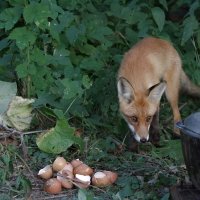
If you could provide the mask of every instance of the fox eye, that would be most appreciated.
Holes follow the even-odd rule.
[[[136,116],[132,116],[131,118],[130,116],[130,120],[135,123],[138,122],[138,118]]]
[[[151,118],[151,116],[149,116],[146,118],[146,122],[150,122]]]

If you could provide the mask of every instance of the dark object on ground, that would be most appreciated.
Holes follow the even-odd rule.
[[[170,188],[171,199],[174,200],[200,200],[200,190],[196,189],[193,185],[175,185]]]
[[[181,137],[183,153],[186,166],[191,180],[193,184],[196,188],[200,190],[200,112],[198,112],[191,115],[181,122],[177,122],[177,127],[180,128],[181,132]],[[200,200],[200,195],[199,198]]]

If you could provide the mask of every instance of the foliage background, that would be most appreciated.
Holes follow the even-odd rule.
[[[8,0],[0,2],[0,79],[11,82],[16,81],[18,85],[18,94],[28,98],[32,97],[36,98],[35,108],[44,118],[39,117],[35,123],[35,128],[39,125],[50,127],[55,125],[56,120],[66,118],[71,125],[84,130],[84,135],[88,136],[93,141],[110,135],[122,141],[128,130],[118,111],[118,103],[116,89],[116,76],[123,54],[140,39],[149,36],[159,37],[171,41],[180,54],[183,61],[183,66],[186,72],[195,83],[200,83],[200,62],[199,58],[200,38],[199,24],[200,16],[200,8],[199,1],[188,0],[168,1],[164,0],[154,1],[136,0],[132,1],[128,0],[48,0]],[[186,109],[182,110],[183,117],[197,109],[197,103],[182,96],[180,104],[188,101]],[[164,98],[163,99],[161,117],[161,123],[172,114]],[[167,128],[162,127],[165,137],[170,138],[171,126],[167,124]],[[54,120],[49,123],[45,122],[50,118]],[[108,149],[110,144],[108,140]]]

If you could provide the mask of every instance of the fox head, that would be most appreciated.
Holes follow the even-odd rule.
[[[159,107],[160,100],[164,91],[165,91],[166,86],[166,82],[161,82],[151,87],[145,91],[135,91],[134,89],[128,80],[122,77],[121,76],[118,80],[117,86],[118,90],[118,95],[120,107],[120,110],[122,114],[133,134],[135,139],[139,142],[146,143],[149,139],[149,130],[153,117],[158,109]]]

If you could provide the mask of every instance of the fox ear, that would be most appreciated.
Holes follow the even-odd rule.
[[[122,77],[121,76],[118,80],[117,87],[118,91],[118,95],[119,99],[123,99],[128,103],[130,103],[133,99],[133,89],[131,85],[128,81],[128,80]]]
[[[160,99],[161,99],[162,95],[166,88],[166,82],[161,82],[153,86],[149,89],[149,93],[148,97],[150,101],[159,103]]]

